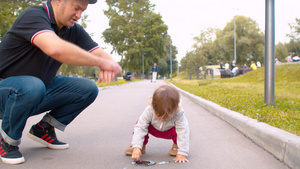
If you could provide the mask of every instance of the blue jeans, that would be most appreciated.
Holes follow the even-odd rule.
[[[49,111],[43,118],[42,120],[47,122],[56,128],[63,131],[68,124],[79,114],[94,101],[98,94],[98,87],[92,80],[81,78],[72,77],[56,76],[51,84],[47,88],[40,79],[32,76],[17,76],[13,77],[10,77],[0,81],[0,118],[2,115],[2,123],[0,133],[4,139],[10,144],[15,146],[19,145],[23,130],[25,126],[27,119],[31,116],[37,115],[47,111]]]

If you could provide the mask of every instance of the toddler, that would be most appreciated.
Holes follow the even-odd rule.
[[[158,138],[172,139],[173,145],[168,155],[175,156],[174,161],[176,164],[177,162],[182,163],[189,162],[187,158],[189,151],[189,131],[188,122],[186,118],[183,110],[179,104],[180,100],[180,96],[178,91],[174,88],[168,85],[163,85],[156,89],[153,95],[151,104],[144,110],[134,128],[132,142],[129,148],[126,149],[125,154],[130,156],[135,161],[140,161],[140,156],[145,153],[146,145],[148,142],[149,137],[148,135],[149,133]]]

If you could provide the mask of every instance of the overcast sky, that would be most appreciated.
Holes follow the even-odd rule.
[[[242,15],[251,18],[257,22],[262,32],[265,28],[265,0],[187,0],[150,0],[152,4],[156,4],[155,12],[162,14],[162,19],[168,27],[168,33],[172,36],[173,44],[178,48],[178,53],[177,57],[179,60],[184,57],[186,52],[192,50],[191,46],[194,44],[193,37],[198,36],[202,30],[211,27],[223,29],[226,25],[229,22],[233,19],[234,15]],[[300,18],[300,0],[275,0],[275,43],[282,42],[287,42],[286,34],[291,32],[288,23],[295,23],[295,18]],[[107,52],[113,50],[109,44],[105,44],[102,38],[102,32],[109,27],[107,17],[103,14],[103,10],[107,9],[107,6],[104,0],[99,0],[96,4],[88,6],[87,12],[89,21],[87,31],[94,34],[93,38],[101,47],[105,47]],[[111,54],[118,62],[121,58],[115,54]]]

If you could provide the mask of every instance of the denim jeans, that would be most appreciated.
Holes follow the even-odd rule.
[[[0,118],[2,115],[2,123],[0,133],[4,139],[10,144],[15,146],[19,145],[26,122],[29,117],[49,111],[42,119],[61,131],[64,131],[65,127],[79,114],[94,101],[98,94],[98,87],[92,80],[81,78],[72,77],[56,76],[51,84],[47,88],[40,79],[32,76],[16,76],[14,77],[10,77],[0,81]]]

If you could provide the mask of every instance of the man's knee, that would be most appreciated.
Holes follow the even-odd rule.
[[[84,91],[84,92],[87,96],[88,97],[94,100],[97,97],[99,89],[98,88],[98,87],[95,82],[89,79],[79,79],[83,81],[81,84],[82,84],[82,86],[80,90]]]
[[[94,100],[98,95],[99,89],[95,82],[91,80],[89,80],[89,83],[87,83],[89,87],[88,87],[91,94],[91,98],[92,96]]]
[[[45,95],[46,89],[45,85],[44,84],[39,78],[33,77],[25,77],[20,79],[20,83],[22,84],[18,90],[16,90],[16,91],[19,96],[19,97],[23,97],[27,99],[23,99],[24,102],[33,103],[37,103],[41,102]]]

